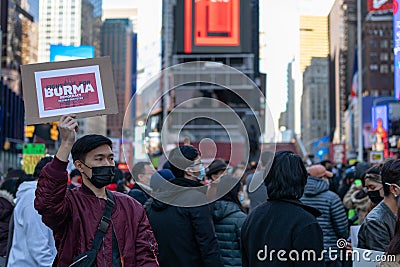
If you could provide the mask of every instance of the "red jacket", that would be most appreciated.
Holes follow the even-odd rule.
[[[90,249],[99,222],[106,204],[106,200],[97,198],[91,190],[82,183],[82,187],[67,190],[68,177],[66,172],[67,162],[63,162],[55,157],[52,162],[48,164],[42,169],[36,192],[35,207],[42,216],[43,222],[53,230],[58,254],[58,266],[69,266],[72,262],[74,257]],[[107,267],[112,266],[112,226],[117,238],[120,254],[124,266],[153,267],[159,266],[155,257],[157,250],[157,244],[150,225],[142,205],[129,196],[114,191],[115,205],[112,212],[111,219],[112,223],[107,232],[97,255],[97,261],[95,266]]]

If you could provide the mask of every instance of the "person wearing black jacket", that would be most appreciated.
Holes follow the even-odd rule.
[[[150,187],[150,178],[155,172],[155,170],[149,162],[137,162],[132,169],[132,175],[135,181],[135,183],[131,190],[127,194],[136,200],[143,205],[144,205],[147,200],[148,200],[149,196],[148,192],[152,191]]]
[[[161,267],[167,267],[184,266],[197,267],[224,267],[220,253],[220,249],[216,237],[212,217],[213,207],[207,204],[205,205],[197,206],[193,203],[207,202],[206,193],[207,188],[200,183],[205,174],[204,167],[201,162],[198,150],[191,146],[181,146],[171,153],[169,159],[172,173],[177,177],[169,182],[182,187],[182,191],[160,190],[158,197],[154,198],[150,206],[147,202],[145,207],[158,244],[159,252],[158,259]],[[171,199],[168,202],[180,203],[180,206],[172,205],[162,202],[156,199]]]
[[[294,266],[321,267],[325,266],[324,257],[321,257],[323,249],[323,233],[316,219],[321,213],[316,209],[305,205],[299,200],[303,194],[305,185],[307,180],[307,172],[300,157],[288,151],[283,151],[276,154],[270,170],[265,179],[265,183],[268,184],[267,191],[269,197],[267,201],[257,207],[249,215],[242,227],[241,238],[242,259],[243,267],[249,266],[254,267],[270,266],[279,267]]]

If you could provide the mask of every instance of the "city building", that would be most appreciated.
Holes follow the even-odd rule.
[[[102,0],[82,0],[60,1],[52,1],[40,0],[40,12],[39,35],[39,62],[48,62],[50,59],[50,44],[74,45],[72,46],[90,45],[95,47],[95,55],[100,56],[100,42],[101,16],[101,10]]]
[[[300,25],[299,23],[300,31],[300,45],[299,58],[295,61],[299,62],[301,76],[303,77],[303,73],[308,66],[310,66],[313,57],[327,57],[329,53],[328,30],[328,16],[301,15],[300,18]],[[303,90],[303,84],[300,80],[297,84],[300,88],[296,88],[295,93],[295,130],[298,134],[301,130],[301,120],[300,115],[302,94]]]
[[[363,70],[364,68],[363,77],[363,96],[394,96],[394,69],[393,38],[393,33],[392,16],[383,16],[378,20],[365,20],[363,27]]]
[[[310,65],[313,57],[326,57],[329,53],[328,30],[328,16],[318,16],[304,15],[300,17],[300,72],[303,73],[306,67]]]
[[[329,135],[329,105],[327,105],[329,98],[328,94],[329,88],[328,59],[327,57],[323,58],[314,58],[311,59],[311,63],[305,70],[303,76],[303,92],[301,106],[301,121],[302,129],[301,134],[303,142],[309,154],[315,154],[313,143],[325,136]]]
[[[123,129],[126,131],[130,131],[130,135],[133,139],[132,112],[136,109],[129,104],[135,92],[136,86],[136,79],[131,78],[135,78],[136,68],[136,35],[132,31],[132,22],[128,19],[106,19],[103,24],[101,37],[102,47],[102,55],[110,56],[112,64],[114,76],[114,80],[118,105],[119,109],[119,113],[114,115],[107,115],[107,136],[121,138]],[[127,118],[124,123],[125,115]],[[131,110],[127,110],[129,106]]]
[[[287,97],[288,99],[286,107],[287,125],[287,130],[291,130],[294,134],[295,126],[295,83],[293,73],[293,68],[294,60],[288,64],[287,73]]]
[[[1,47],[1,65],[0,72],[3,79],[3,83],[14,92],[17,94],[21,94],[21,79],[19,71],[20,64],[36,63],[37,59],[38,21],[38,5],[37,0],[2,0],[1,3],[0,29],[2,38]]]
[[[330,84],[330,91],[329,93],[330,99],[329,103],[331,107],[330,120],[330,132],[334,132],[334,137],[333,142],[338,143],[345,142],[346,139],[344,122],[346,119],[345,110],[348,108],[349,102],[350,89],[352,84],[355,55],[356,51],[357,33],[357,0],[338,0],[335,1],[329,14],[329,34],[330,50],[329,54]]]
[[[202,140],[209,138],[215,142],[216,148],[216,157],[229,158],[231,145],[245,149],[244,143],[250,144],[250,158],[256,161],[259,147],[257,147],[264,125],[260,125],[260,130],[256,124],[256,116],[263,114],[261,99],[257,95],[262,89],[262,76],[259,71],[259,19],[258,0],[246,1],[179,1],[163,0],[162,62],[164,68],[184,63],[193,63],[175,68],[170,75],[166,74],[151,83],[141,93],[142,101],[147,96],[159,98],[154,104],[154,108],[150,111],[144,108],[148,104],[137,106],[142,109],[138,111],[137,127],[142,127],[147,123],[146,131],[144,135],[149,142],[149,155],[152,159],[158,157],[163,152],[161,146],[161,134],[163,135],[164,149],[189,140],[192,145],[199,147]],[[225,70],[217,63],[222,63],[242,72],[255,83],[249,85],[244,78]],[[221,85],[222,79],[226,86],[249,100],[255,114],[245,102],[232,91]],[[245,159],[241,153],[236,153],[232,161],[237,162]],[[250,136],[245,135],[244,131],[240,131],[239,117]],[[228,116],[233,111],[238,117],[234,120]],[[210,155],[202,154],[203,160],[211,159]],[[206,78],[211,82],[195,82]],[[228,137],[227,130],[232,132]],[[207,17],[204,12],[210,12]]]
[[[82,0],[60,1],[54,1],[40,0],[39,41],[38,62],[50,62],[50,45],[57,45],[74,46],[78,47],[82,45],[94,47],[95,56],[100,56],[100,39],[102,8],[102,0]],[[106,134],[106,116],[98,116],[85,119],[79,119],[79,126],[78,137],[91,133]]]

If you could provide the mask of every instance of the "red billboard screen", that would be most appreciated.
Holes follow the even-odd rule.
[[[175,35],[178,42],[178,53],[183,53],[187,54],[196,53],[240,53],[249,50],[251,39],[251,25],[250,21],[251,13],[251,6],[249,1],[233,0],[178,0],[175,18],[176,22]]]

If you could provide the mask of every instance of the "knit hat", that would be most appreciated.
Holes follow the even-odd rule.
[[[209,178],[212,174],[215,174],[222,170],[225,170],[227,168],[227,164],[226,164],[225,160],[221,159],[216,159],[212,162],[211,162],[206,173],[206,174]]]

